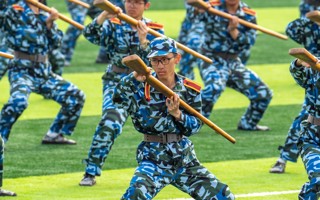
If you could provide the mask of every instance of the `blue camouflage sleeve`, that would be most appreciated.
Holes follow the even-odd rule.
[[[307,68],[302,66],[297,66],[296,64],[296,60],[295,60],[291,62],[290,67],[289,69],[291,74],[294,79],[301,87],[306,88],[307,88],[307,84],[309,79],[312,72],[312,70],[311,68]]]
[[[312,23],[309,19],[305,18],[299,18],[289,23],[286,29],[286,34],[293,40],[299,44],[303,45],[305,43],[306,37],[305,31],[307,31],[306,26],[307,28],[308,24]]]
[[[131,105],[134,103],[131,101],[135,100],[134,98],[134,94],[137,94],[136,89],[140,87],[139,86],[141,83],[134,78],[133,73],[132,73],[127,76],[123,77],[117,85],[114,90],[113,99],[115,106],[120,107],[129,112],[130,112],[131,108]]]
[[[203,124],[201,120],[193,115],[189,114],[186,110],[182,109],[181,121],[178,121],[179,124],[181,124],[180,129],[186,136],[190,136],[194,134],[198,133]],[[200,93],[193,93],[189,98],[188,102],[187,100],[188,105],[195,109],[196,110],[200,113],[201,113],[201,97]]]
[[[235,41],[239,47],[239,49],[244,50],[248,48],[248,46],[253,46],[256,40],[256,30],[251,28],[249,28],[245,26],[241,25],[239,28],[239,34],[236,40]],[[251,23],[256,24],[256,17],[254,16],[248,15],[245,20]],[[232,39],[230,36],[229,39]]]
[[[107,47],[109,42],[108,43],[108,38],[110,38],[110,34],[112,33],[111,26],[108,20],[107,20],[102,24],[104,25],[100,25],[97,23],[97,19],[94,19],[91,23],[86,26],[83,31],[83,34],[86,39],[92,43],[100,46]]]
[[[56,49],[60,47],[61,46],[62,36],[63,38],[63,33],[58,27],[56,23],[53,23],[53,25],[49,30],[46,26],[45,28],[46,32],[46,36],[48,37],[48,44],[50,48],[51,49]],[[46,20],[48,17],[48,15],[44,14],[45,15],[41,15],[43,21],[46,22]]]

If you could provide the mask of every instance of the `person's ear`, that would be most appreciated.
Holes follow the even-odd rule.
[[[178,64],[180,62],[181,58],[181,54],[177,53],[175,57],[175,64]]]
[[[145,5],[144,11],[145,10],[146,10],[150,8],[151,3],[149,2],[148,1]]]

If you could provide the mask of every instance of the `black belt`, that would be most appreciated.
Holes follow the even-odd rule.
[[[317,118],[311,115],[309,115],[307,121],[315,125],[320,125],[320,118]]]
[[[112,65],[112,71],[118,73],[123,73],[128,74],[132,72],[133,70],[132,69],[127,67],[123,68],[119,67],[115,65]]]
[[[238,58],[238,55],[236,54],[227,53],[223,52],[213,52],[213,56],[217,56],[223,58],[225,60],[234,60]]]
[[[182,135],[174,134],[155,135],[152,135],[144,134],[144,141],[147,142],[155,142],[164,143],[179,142],[183,137]]]
[[[45,63],[47,60],[47,55],[37,54],[29,54],[22,52],[18,51],[14,51],[14,55],[16,59],[23,59],[28,60],[34,62]]]

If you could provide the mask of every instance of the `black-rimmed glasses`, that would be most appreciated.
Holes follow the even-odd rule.
[[[158,66],[160,62],[162,65],[168,65],[171,59],[175,58],[175,56],[174,56],[170,58],[164,57],[160,59],[152,58],[150,60],[151,65],[154,66]]]

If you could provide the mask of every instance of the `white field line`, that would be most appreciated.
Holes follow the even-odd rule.
[[[290,191],[285,191],[269,192],[252,193],[247,194],[243,194],[235,195],[236,199],[238,198],[253,197],[271,196],[277,195],[290,194],[297,193],[297,194],[301,191],[299,190],[288,190]],[[176,199],[170,199],[173,200],[194,200],[191,198],[178,198]]]

